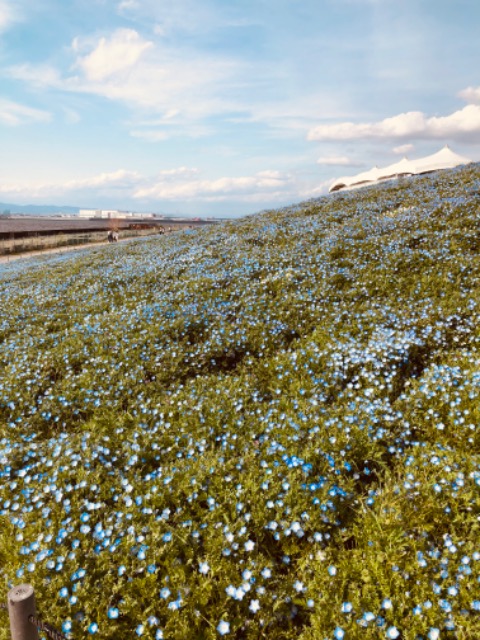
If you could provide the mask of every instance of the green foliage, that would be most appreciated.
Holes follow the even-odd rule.
[[[480,352],[480,260],[478,256],[480,168],[476,166],[344,193],[201,230],[7,265],[0,272],[0,448],[0,600],[12,585],[26,581],[35,585],[40,614],[73,638],[215,638],[308,640],[341,638],[466,639],[480,636]]]

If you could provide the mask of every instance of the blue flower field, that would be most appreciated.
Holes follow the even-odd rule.
[[[211,640],[223,637],[238,640],[474,639],[480,635],[480,165],[350,191],[207,228],[59,255],[44,256],[0,265],[0,601],[5,602],[9,588],[26,581],[35,587],[39,614],[70,638]],[[0,640],[9,638],[7,613],[0,610]]]

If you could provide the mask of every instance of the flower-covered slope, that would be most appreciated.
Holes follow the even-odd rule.
[[[472,167],[338,195],[203,230],[2,266],[0,276],[0,597],[4,602],[9,587],[24,581],[35,585],[39,613],[73,638],[269,638],[311,640],[353,638],[480,638],[480,166]],[[8,638],[6,614],[0,610],[0,639]]]

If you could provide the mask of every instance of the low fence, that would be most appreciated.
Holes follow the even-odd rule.
[[[47,636],[53,640],[68,640],[65,636],[51,625],[43,621],[37,616],[34,590],[32,586],[27,584],[22,584],[10,590],[8,594],[8,605],[0,603],[0,609],[4,609],[8,611],[10,623],[11,637],[12,640],[39,640],[39,631],[44,632]]]

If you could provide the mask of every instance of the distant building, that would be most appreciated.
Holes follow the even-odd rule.
[[[79,217],[84,218],[93,219],[114,219],[137,218],[153,218],[155,217],[153,213],[142,213],[142,214],[130,212],[115,210],[106,210],[100,209],[96,210],[92,209],[81,209],[78,214]]]
[[[411,161],[405,158],[398,162],[382,169],[375,167],[369,171],[352,176],[336,179],[331,186],[329,192],[356,188],[377,183],[394,178],[425,174],[444,169],[454,168],[454,167],[470,163],[470,160],[455,153],[446,145],[445,147],[436,153],[426,157]]]
[[[84,218],[88,218],[115,219],[133,217],[133,213],[116,210],[105,210],[81,209],[78,214],[79,217]]]

